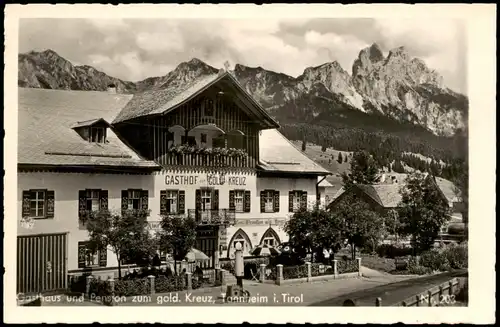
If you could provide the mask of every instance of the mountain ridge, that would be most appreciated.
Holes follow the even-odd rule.
[[[464,117],[467,117],[468,105],[467,97],[444,87],[442,78],[435,70],[429,69],[421,59],[411,58],[403,46],[393,49],[385,57],[379,46],[375,43],[369,47],[362,49],[353,64],[351,76],[337,61],[328,62],[312,67],[306,67],[301,75],[294,77],[262,68],[236,64],[231,72],[247,91],[267,110],[281,120],[288,122],[301,122],[316,123],[320,119],[334,120],[337,115],[353,115],[349,110],[388,117],[404,124],[408,123],[425,128],[435,135],[451,136],[465,127]],[[18,85],[22,87],[30,87],[75,90],[87,90],[106,91],[108,84],[115,84],[118,93],[133,93],[165,88],[175,83],[184,82],[206,75],[217,73],[219,70],[196,58],[181,63],[175,69],[163,76],[150,77],[137,82],[125,81],[108,75],[88,65],[76,66],[50,49],[40,52],[33,51],[19,55]]]

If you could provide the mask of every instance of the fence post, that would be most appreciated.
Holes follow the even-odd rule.
[[[219,270],[219,277],[220,285],[223,286],[226,284],[226,280],[225,275],[226,271],[224,270]]]
[[[275,281],[277,285],[281,285],[283,280],[283,266],[282,264],[278,264],[276,267],[277,271],[276,277],[276,281]]]
[[[432,292],[430,289],[427,294],[428,296],[428,306],[431,307],[433,306],[433,297]]]
[[[150,288],[150,294],[153,295],[155,294],[155,276],[153,275],[149,275],[151,276],[148,276]]]
[[[261,265],[260,263],[260,274],[259,279],[261,283],[264,283],[266,278],[266,264],[262,263]]]
[[[115,305],[114,304],[115,286],[115,280],[113,278],[109,278],[108,281],[110,286],[111,294],[111,298],[108,304],[111,306]]]
[[[90,285],[92,281],[93,277],[92,275],[88,275],[87,277],[86,275],[86,284],[85,295],[88,297],[90,297]]]
[[[307,282],[311,282],[312,274],[311,266],[311,262],[306,262],[307,272]]]
[[[360,277],[362,276],[361,267],[361,257],[357,257],[359,258],[356,258],[358,267],[358,276]]]
[[[377,297],[375,303],[376,306],[378,307],[382,306],[382,299],[379,297]]]
[[[217,286],[220,282],[220,267],[218,266],[216,267],[215,268],[215,283]]]
[[[192,273],[190,272],[186,272],[186,278],[187,286],[187,290],[192,290]]]
[[[453,285],[453,280],[451,281],[449,281],[449,294],[450,296],[454,294]]]
[[[336,279],[338,276],[338,261],[339,260],[335,259],[333,260],[334,276]]]
[[[416,306],[418,307],[420,306],[421,296],[422,295],[416,295]]]

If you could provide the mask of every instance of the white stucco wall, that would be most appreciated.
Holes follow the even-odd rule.
[[[18,173],[18,235],[31,235],[51,233],[69,232],[67,242],[68,271],[78,269],[78,242],[88,240],[88,234],[86,230],[80,228],[78,214],[78,191],[85,189],[99,189],[108,190],[108,206],[110,210],[121,210],[121,191],[130,188],[149,190],[149,207],[152,211],[150,218],[159,215],[159,205],[153,205],[159,201],[158,196],[154,190],[154,180],[152,175],[97,174],[55,173],[36,173]],[[32,229],[26,229],[20,223],[22,212],[22,191],[30,189],[46,189],[55,191],[54,218],[50,219],[36,219]],[[117,266],[116,256],[108,249],[107,266]]]
[[[68,271],[78,270],[78,242],[88,240],[87,231],[80,226],[78,216],[78,191],[86,189],[99,189],[108,190],[108,205],[111,210],[121,210],[121,191],[131,188],[149,190],[149,197],[148,206],[151,211],[149,221],[154,224],[160,221],[160,190],[176,189],[185,191],[185,203],[186,215],[189,209],[195,209],[195,191],[201,187],[213,187],[219,190],[219,209],[229,209],[229,191],[238,189],[249,190],[251,194],[251,211],[247,213],[236,213],[236,225],[228,227],[225,237],[225,244],[230,248],[231,239],[240,228],[247,234],[253,248],[258,245],[267,229],[271,227],[277,234],[281,242],[287,241],[288,237],[283,230],[283,224],[293,214],[288,211],[288,195],[291,190],[307,191],[309,206],[312,207],[316,200],[316,178],[259,178],[253,173],[226,173],[224,185],[217,185],[217,173],[214,180],[207,181],[207,172],[188,170],[169,172],[163,172],[152,175],[54,173],[18,173],[18,222],[21,220],[22,208],[22,190],[37,189],[46,189],[55,191],[55,201],[54,218],[36,220],[33,229],[27,229],[18,223],[18,235],[30,235],[68,232]],[[260,213],[260,191],[265,189],[280,190],[280,211],[275,213]],[[185,185],[181,183],[176,185],[165,181],[167,177],[184,176],[196,183]],[[117,267],[116,256],[108,249],[107,267]],[[220,252],[220,258],[227,257],[227,248]]]

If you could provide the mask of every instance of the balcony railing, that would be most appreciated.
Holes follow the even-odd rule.
[[[235,225],[235,210],[227,209],[206,210],[198,209],[188,209],[188,215],[196,220],[197,224],[202,225]]]
[[[161,160],[165,160],[165,164],[172,165],[204,166],[217,167],[246,167],[250,161],[250,157],[236,157],[226,156],[222,155],[218,156],[206,154],[182,154],[170,153]]]

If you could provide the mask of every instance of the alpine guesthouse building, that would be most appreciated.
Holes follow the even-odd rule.
[[[330,173],[308,158],[278,131],[279,125],[239,84],[229,72],[222,71],[214,75],[179,84],[172,88],[135,94],[118,94],[112,88],[106,92],[54,90],[19,88],[18,188],[17,291],[25,293],[46,291],[66,288],[69,276],[90,270],[94,273],[117,271],[117,258],[110,250],[92,254],[86,247],[88,233],[81,220],[87,211],[102,208],[115,209],[150,209],[149,224],[151,229],[158,229],[162,214],[195,217],[197,224],[197,248],[210,257],[204,268],[216,267],[220,258],[234,257],[235,245],[240,242],[245,256],[257,245],[264,243],[276,246],[288,239],[283,227],[288,217],[302,206],[313,206],[318,200],[324,203],[319,191],[321,179]]]

